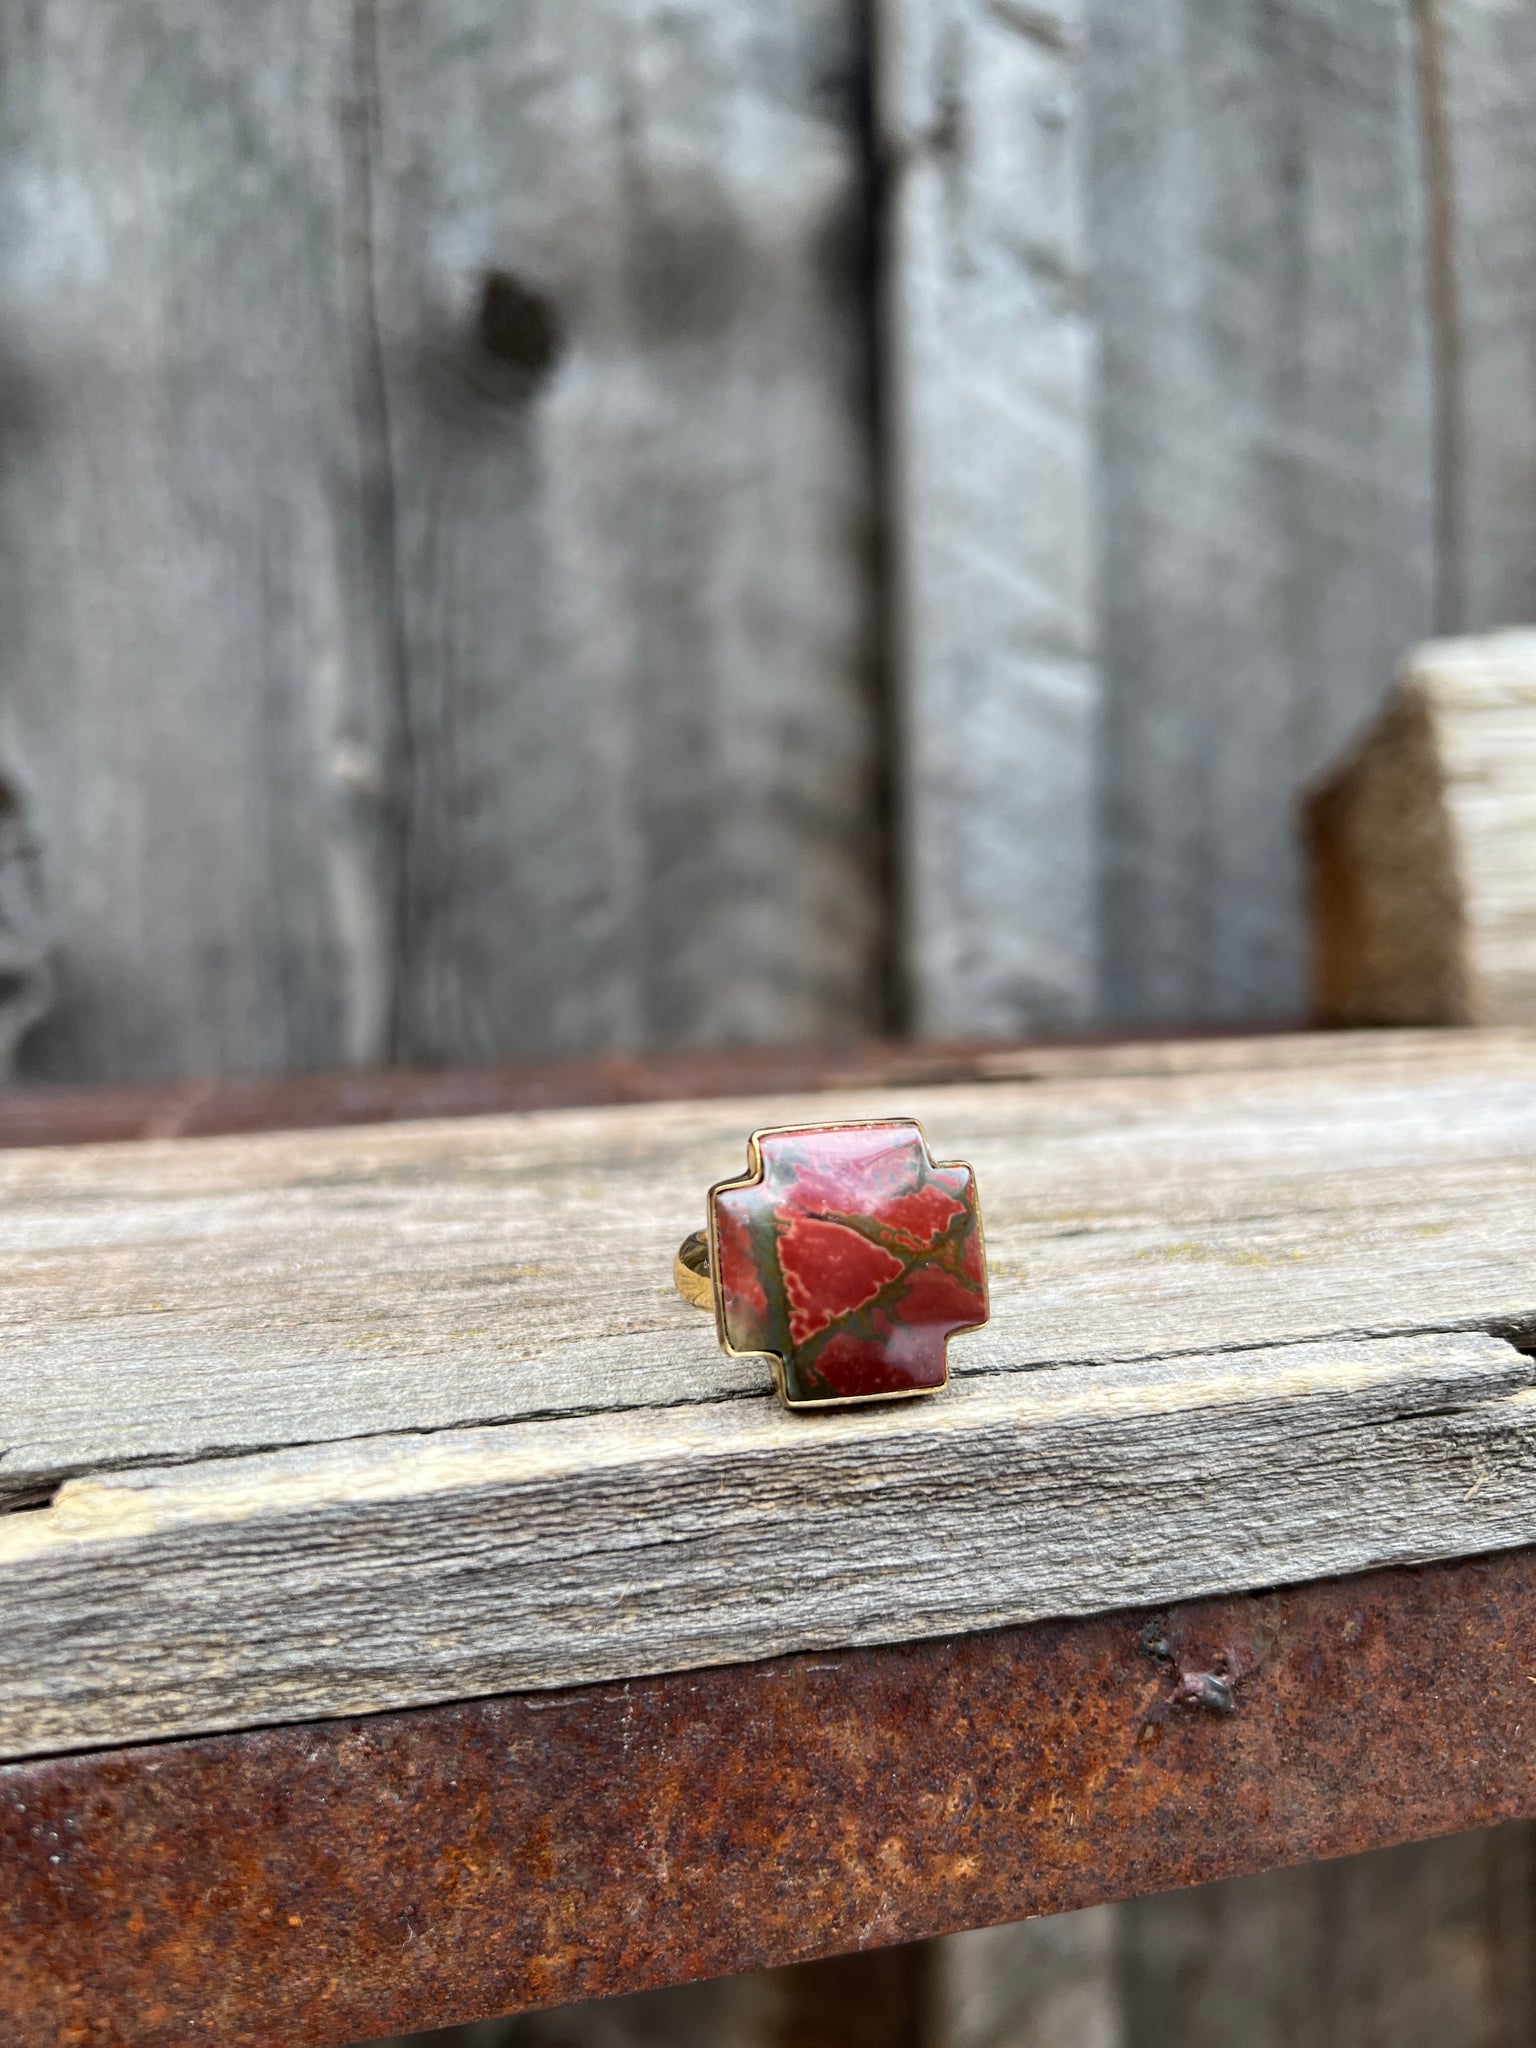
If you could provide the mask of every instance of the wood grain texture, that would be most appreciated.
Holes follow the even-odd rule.
[[[860,1410],[819,1427],[759,1400],[371,1441],[68,1482],[49,1508],[0,1521],[0,1625],[14,1661],[0,1686],[0,1755],[21,1755],[746,1661],[791,1650],[890,1642],[1516,1546],[1536,1536],[1536,1400],[1528,1358],[1496,1338],[1466,1333],[1255,1349],[1198,1358],[979,1377],[923,1412]]]
[[[58,972],[53,1012],[25,1049],[28,1073],[83,1078],[845,1033],[876,1024],[875,723],[868,667],[870,483],[861,260],[860,52],[851,0],[777,10],[370,0],[354,9],[265,0],[225,19],[176,0],[142,0],[85,21],[57,0],[12,11],[0,35],[0,283],[4,283],[0,775],[20,794],[42,853]],[[23,867],[0,846],[0,942]]]
[[[0,29],[0,253],[3,458],[0,462],[0,695],[6,775],[27,798],[58,971],[51,1019],[25,1049],[28,1072],[67,1075],[271,1067],[383,1055],[388,1046],[390,853],[383,813],[393,732],[379,624],[390,608],[374,540],[385,477],[366,362],[359,353],[361,201],[355,70],[347,10],[290,0],[211,12],[178,0],[136,0],[105,12],[44,3],[8,9]]]
[[[1396,692],[1360,747],[1315,794],[1306,810],[1313,877],[1316,995],[1323,1015],[1348,1023],[1528,1022],[1536,1018],[1536,633],[1523,631],[1421,645],[1406,658]]]
[[[1129,1054],[1071,1054],[1059,1080],[913,1092],[938,1151],[974,1155],[987,1217],[996,1320],[955,1347],[956,1388],[943,1402],[816,1422],[780,1413],[753,1362],[723,1360],[704,1321],[670,1294],[667,1262],[710,1177],[732,1169],[750,1123],[892,1109],[861,1095],[578,1112],[443,1125],[5,1155],[9,1346],[0,1463],[13,1503],[54,1502],[0,1521],[0,1626],[20,1652],[0,1689],[0,1746],[27,1750],[439,1699],[1001,1624],[1520,1543],[1536,1534],[1528,1445],[1530,1362],[1496,1334],[1536,1329],[1530,1246],[1536,1238],[1536,1054],[1523,1033],[1248,1042],[1214,1053],[1143,1050],[1163,1075],[1116,1073]]]
[[[408,829],[400,1051],[421,1059],[653,1044],[768,1041],[868,1028],[876,1021],[875,742],[869,650],[870,448],[862,302],[863,166],[858,127],[864,61],[854,0],[780,6],[529,0],[389,0],[375,9],[376,141],[372,170],[379,342],[390,431],[400,625],[408,684]]]
[[[1303,982],[1292,799],[1381,698],[1403,646],[1431,629],[1435,589],[1432,360],[1417,55],[1408,8],[1395,0],[1290,0],[1256,9],[1211,0],[1106,1],[1092,11],[1088,66],[1095,272],[1103,357],[1101,433],[1106,721],[1103,936],[1106,1010],[1113,1016],[1292,1014]]]
[[[902,1112],[923,1119],[937,1153],[976,1165],[987,1232],[994,1321],[953,1348],[960,1376],[1318,1338],[1536,1322],[1536,1041],[1514,1033],[1362,1035],[996,1055],[994,1068],[1035,1078],[953,1088],[848,1091],[336,1131],[0,1154],[0,1323],[8,1361],[0,1385],[0,1498],[36,1498],[75,1473],[363,1436],[760,1395],[767,1382],[753,1363],[722,1357],[709,1324],[671,1291],[671,1258],[714,1180],[741,1169],[753,1125]]]
[[[1094,825],[1098,691],[1094,644],[1091,510],[1093,326],[1087,307],[1081,9],[1075,0],[1035,8],[992,0],[882,0],[875,12],[880,137],[887,171],[886,413],[899,701],[904,956],[915,1027],[922,1031],[985,1030],[1002,1035],[1089,1015],[1095,1002]]]
[[[0,766],[0,1081],[11,1075],[17,1043],[51,1006],[53,995],[50,928],[43,900],[38,844],[29,796]]]
[[[1229,256],[1221,273],[1159,238],[1132,301],[1104,277],[1108,374],[1105,443],[1109,741],[1105,929],[1108,1005],[1119,1014],[1293,1003],[1300,924],[1293,912],[1289,798],[1371,716],[1403,645],[1432,618],[1440,631],[1484,631],[1531,618],[1536,519],[1531,236],[1531,10],[1476,0],[1420,0],[1414,7],[1333,7],[1267,108],[1219,102],[1239,74],[1205,68],[1212,38],[1166,42],[1156,64],[1122,82],[1126,107],[1147,87],[1167,122],[1163,64],[1178,72],[1201,129],[1177,117],[1160,131],[1154,204],[1167,219],[1200,219]],[[1258,2048],[1299,2039],[1500,2044],[1530,2035],[1530,1832],[1518,1829],[1496,1844],[1431,1843],[1393,1859],[1126,1907],[1108,1999],[1118,2048],[1238,2037]],[[1445,975],[1448,899],[1463,895],[1449,846],[1433,843],[1434,810],[1411,804],[1395,818],[1398,1001],[1358,1016],[1444,1018]],[[1395,36],[1399,46],[1353,74],[1391,121],[1360,108],[1320,135],[1307,114],[1334,94],[1328,46]],[[1118,179],[1114,133],[1096,193],[1114,205],[1108,235],[1158,234],[1153,211]],[[1307,10],[1225,9],[1231,34],[1271,40],[1304,25]],[[1263,141],[1269,220],[1256,219],[1247,149],[1272,123],[1280,142]],[[1411,32],[1419,72],[1418,165],[1413,165],[1402,36]],[[1159,10],[1104,5],[1098,18],[1139,32]],[[1227,498],[1245,415],[1266,422]],[[1160,348],[1187,348],[1196,321],[1213,344],[1169,369]],[[1200,554],[1190,544],[1190,505],[1216,508]],[[1288,302],[1255,293],[1255,272],[1290,276]],[[1502,1860],[1516,1875],[1484,1887],[1477,1873]],[[1431,830],[1408,847],[1402,828],[1411,815]],[[1026,1995],[1011,2016],[1022,2032],[1033,2010]],[[1218,149],[1225,181],[1203,184]]]
[[[1536,255],[1528,228],[1536,195],[1536,140],[1528,114],[1530,82],[1536,69],[1536,16],[1512,0],[1420,0],[1432,184],[1440,235],[1436,314],[1441,333],[1442,631],[1480,632],[1536,620]]]

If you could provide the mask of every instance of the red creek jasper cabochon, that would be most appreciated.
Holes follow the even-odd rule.
[[[974,1176],[968,1167],[934,1165],[917,1124],[906,1120],[778,1131],[761,1134],[759,1178],[718,1188],[713,1197],[716,1264],[725,1340],[732,1350],[775,1354],[783,1361],[785,1399],[797,1404],[871,1398],[940,1388],[947,1382],[946,1345],[949,1335],[987,1320],[986,1277]]]

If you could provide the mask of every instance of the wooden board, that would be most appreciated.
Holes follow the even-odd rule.
[[[1126,2048],[1119,1978],[1121,1915],[1114,1906],[1094,1906],[1066,1914],[957,1934],[929,1945],[925,1951],[930,1976],[927,2024],[915,2048],[1054,2048],[1068,2041],[1090,2048]]]
[[[1288,0],[1256,10],[1213,0],[1147,0],[1096,10],[1088,64],[1093,246],[1103,365],[1100,447],[1106,750],[1103,824],[1105,1007],[1113,1017],[1285,1015],[1301,1009],[1303,956],[1292,811],[1294,797],[1382,697],[1403,647],[1432,628],[1435,589],[1432,366],[1418,64],[1410,7],[1395,0]]]
[[[1256,1349],[1172,1361],[977,1376],[925,1411],[858,1412],[820,1429],[757,1399],[495,1430],[458,1430],[69,1482],[47,1511],[8,1516],[0,1527],[0,1624],[14,1662],[0,1689],[0,1754],[23,1754],[737,1662],[793,1650],[898,1641],[1517,1545],[1536,1537],[1529,1445],[1536,1418],[1529,1359],[1497,1338],[1467,1334]]]
[[[904,951],[908,1010],[925,1024],[1010,1029],[1092,1009],[1097,955],[1115,1015],[1276,1013],[1301,993],[1290,798],[1376,704],[1400,648],[1432,625],[1494,627],[1529,611],[1535,413],[1529,400],[1528,26],[1519,7],[1298,0],[1256,14],[1189,0],[1097,8],[887,0],[874,21],[886,308],[870,308],[864,27],[850,0],[780,10],[401,6],[342,17],[287,0],[182,22],[180,0],[139,0],[83,25],[57,0],[0,48],[8,180],[0,268],[9,306],[0,596],[12,625],[1,675],[0,1048],[36,1016],[58,951],[53,1014],[24,1051],[28,1072],[75,1076],[840,1032],[877,1021],[881,950]],[[873,691],[875,465],[882,471],[900,736],[893,913],[877,873],[885,717]],[[867,340],[878,323],[883,424],[876,464]],[[1107,696],[1105,804],[1095,812],[1097,707]]]
[[[861,292],[860,58],[852,0],[822,0],[760,20],[750,7],[328,7],[260,0],[229,15],[153,0],[97,12],[56,1],[0,25],[0,135],[8,164],[0,258],[8,314],[0,498],[0,789],[14,788],[27,830],[0,837],[0,934],[30,978],[0,1014],[0,1041],[36,1007],[44,940],[58,955],[54,1009],[23,1051],[26,1072],[75,1079],[850,1032],[876,1023],[876,735],[869,690],[869,428]],[[35,848],[47,885],[46,929],[23,915]]]
[[[7,167],[0,281],[7,310],[5,444],[0,467],[0,691],[4,779],[21,791],[42,876],[57,976],[49,1021],[26,1048],[29,1070],[78,1077],[382,1057],[389,1045],[392,861],[385,816],[393,744],[387,582],[378,546],[378,504],[387,487],[376,392],[360,342],[367,287],[355,257],[366,236],[349,16],[305,0],[273,0],[213,13],[167,0],[133,0],[107,11],[58,5],[7,11],[0,27],[0,137]]]
[[[1312,797],[1306,809],[1314,904],[1314,983],[1319,1012],[1333,1021],[1351,1023],[1526,1023],[1536,1017],[1536,632],[1512,632],[1423,644],[1408,655],[1389,703],[1358,749]]]
[[[3,1160],[9,1353],[0,1435],[12,1501],[54,1503],[0,1521],[0,1628],[26,1648],[0,1683],[0,1749],[17,1753],[938,1633],[1516,1544],[1536,1537],[1536,1498],[1524,1464],[1530,1364],[1507,1340],[1536,1332],[1536,1041],[1511,1033],[1450,1039],[1249,1041],[1184,1056],[1064,1055],[1061,1079],[956,1089],[583,1112],[375,1130],[7,1154]],[[990,1329],[955,1345],[956,1388],[943,1401],[809,1422],[781,1414],[754,1362],[722,1359],[707,1323],[670,1294],[667,1263],[710,1179],[735,1167],[749,1124],[899,1108],[925,1116],[938,1153],[973,1157],[987,1215],[995,1313]]]
[[[656,8],[611,0],[556,5],[412,1],[376,11],[373,212],[379,352],[390,439],[397,608],[408,699],[400,1051],[421,1059],[683,1043],[757,1043],[869,1028],[877,1022],[876,731],[870,684],[871,428],[862,298],[865,192],[859,121],[864,61],[855,0],[771,8],[697,0]]]
[[[847,0],[754,17],[738,9],[361,8],[354,20],[280,0],[182,24],[179,0],[140,0],[80,26],[57,0],[3,47],[8,411],[0,591],[9,619],[1,733],[0,939],[20,979],[0,991],[0,1041],[33,1018],[59,948],[54,1014],[24,1055],[31,1073],[149,1072],[849,1029],[875,1017],[877,954],[904,929],[912,1013],[991,1029],[1083,1010],[1102,949],[1117,1014],[1275,1011],[1298,1001],[1300,947],[1287,813],[1292,792],[1369,713],[1402,646],[1431,625],[1492,627],[1530,611],[1533,454],[1524,86],[1533,54],[1521,8],[1299,0],[1256,14],[1181,0],[1140,8],[891,0],[880,11],[885,519],[899,592],[888,653],[902,676],[904,918],[888,918],[875,872],[882,718],[869,687],[874,612],[863,27]],[[1107,806],[1090,830],[1100,639],[1109,705]],[[1109,864],[1102,934],[1089,900],[1100,850]]]
[[[903,1087],[309,1133],[0,1154],[0,1322],[8,1352],[0,1393],[0,1496],[31,1498],[82,1472],[290,1444],[753,1395],[765,1384],[756,1366],[720,1355],[706,1319],[684,1309],[669,1284],[672,1251],[701,1220],[705,1188],[742,1165],[752,1124],[897,1109],[926,1116],[936,1149],[977,1165],[988,1233],[994,1322],[953,1350],[960,1376],[1274,1342],[1516,1322],[1536,1308],[1529,1248],[1536,1235],[1536,1113],[1530,1038],[1514,1034],[1302,1037],[996,1055],[977,1066],[1019,1078],[959,1088]]]
[[[1094,320],[1089,308],[1081,54],[1085,28],[1080,0],[1033,6],[1006,0],[883,0],[875,9],[879,134],[886,176],[882,238],[889,283],[883,314],[886,468],[894,589],[892,651],[900,743],[902,950],[915,1028],[1016,1034],[1092,1014],[1097,996],[1095,821],[1098,709],[1092,531]]]
[[[1441,630],[1480,633],[1536,620],[1536,253],[1529,230],[1536,179],[1536,140],[1528,114],[1531,80],[1536,67],[1536,18],[1526,6],[1477,0],[1430,0],[1416,10],[1423,32],[1440,354]]]

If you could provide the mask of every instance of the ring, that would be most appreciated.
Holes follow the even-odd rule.
[[[792,1409],[850,1405],[937,1392],[948,1385],[947,1340],[988,1320],[986,1265],[976,1179],[968,1164],[933,1162],[922,1127],[908,1118],[754,1131],[749,1141],[749,1171],[709,1191],[707,1229],[686,1237],[673,1260],[674,1284],[689,1304],[714,1311],[720,1344],[729,1356],[766,1356],[783,1402]]]

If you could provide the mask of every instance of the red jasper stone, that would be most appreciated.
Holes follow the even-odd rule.
[[[754,1140],[753,1177],[717,1188],[713,1194],[714,1248],[724,1340],[732,1351],[770,1354],[782,1362],[785,1399],[795,1405],[873,1399],[942,1388],[947,1382],[946,1339],[987,1321],[986,1278],[974,1177],[968,1167],[932,1163],[919,1126],[906,1119],[767,1132]]]

